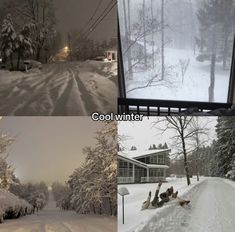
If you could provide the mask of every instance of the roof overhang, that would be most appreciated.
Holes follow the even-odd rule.
[[[123,156],[119,154],[118,153],[118,158],[122,159],[123,160],[134,164],[141,167],[148,169],[148,168],[155,169],[167,169],[170,167],[166,165],[164,165],[150,164],[146,164],[137,160]]]

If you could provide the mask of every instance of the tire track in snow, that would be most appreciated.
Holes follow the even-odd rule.
[[[30,114],[28,115],[33,115],[33,113],[32,112],[28,113],[30,107],[28,106],[29,102],[31,102],[32,96],[37,96],[37,101],[38,99],[38,90],[41,94],[40,90],[41,88],[41,90],[45,92],[44,87],[44,86],[48,84],[56,74],[54,69],[54,71],[53,72],[49,72],[44,76],[43,77],[41,73],[40,75],[31,77],[29,80],[23,80],[10,91],[14,91],[14,88],[18,88],[15,92],[5,104],[4,106],[1,101],[1,106],[0,113],[3,115],[21,115],[21,114],[25,115]],[[40,112],[36,111],[35,113],[37,116]],[[20,86],[24,86],[24,88],[19,88]],[[39,90],[38,87],[41,86]],[[4,99],[6,98],[5,96]]]
[[[69,68],[67,68],[67,72],[69,73],[69,81],[67,86],[61,96],[57,101],[55,107],[55,108],[52,114],[54,116],[63,115],[76,116],[80,116],[87,115],[87,113],[84,105],[82,100],[81,99],[80,94],[77,88],[77,86],[75,80],[73,71]]]
[[[63,65],[59,64],[60,65],[52,65],[51,71],[43,76],[40,75],[36,77],[30,78],[32,79],[26,81],[22,81],[19,85],[24,86],[24,89],[20,88],[6,105],[1,107],[1,112],[7,115],[37,115],[50,115],[54,108],[54,106],[59,96],[60,89],[64,86],[67,81],[68,77],[64,76],[66,74]],[[55,88],[54,86],[57,84],[58,77],[64,79],[62,83]],[[25,86],[28,88],[25,90]]]
[[[81,94],[81,99],[84,105],[85,104],[87,115],[90,115],[97,110],[97,105],[94,103],[93,98],[89,93],[89,92],[86,88],[82,81],[81,81],[79,77],[79,73],[78,71],[75,73],[73,73],[74,80],[76,81],[77,87],[78,89]]]

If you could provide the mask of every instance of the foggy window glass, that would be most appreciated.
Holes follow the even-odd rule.
[[[127,0],[119,0],[119,11],[120,29],[122,48],[124,72],[127,98],[135,98],[169,100],[219,102],[223,103],[227,102],[230,76],[235,25],[235,0]]]

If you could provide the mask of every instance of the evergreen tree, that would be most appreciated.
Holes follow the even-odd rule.
[[[2,24],[1,35],[1,53],[3,57],[3,64],[4,62],[5,64],[10,57],[12,69],[13,67],[13,63],[12,56],[15,49],[16,33],[13,24],[12,18],[10,14],[8,14],[4,19]]]
[[[166,142],[165,142],[163,146],[163,149],[168,149],[168,146]]]
[[[198,11],[198,20],[200,24],[200,36],[201,40],[200,44],[203,44],[204,48],[201,49],[201,54],[197,58],[197,60],[202,62],[208,59],[211,63],[211,71],[209,93],[209,101],[214,102],[215,73],[216,61],[223,61],[223,67],[226,68],[228,58],[231,57],[231,53],[228,48],[229,48],[229,43],[233,43],[234,28],[234,24],[235,8],[233,0],[207,0],[202,2],[202,4]]]
[[[215,146],[215,151],[216,153],[212,168],[212,175],[224,177],[232,168],[233,162],[235,158],[235,118],[231,117],[219,117],[218,119],[218,123],[216,127],[216,130],[218,139]]]
[[[131,149],[131,151],[137,150],[138,149],[134,146],[132,146]]]
[[[20,60],[23,58],[27,58],[31,55],[33,55],[34,51],[34,47],[33,42],[31,38],[32,33],[33,29],[34,31],[35,25],[30,23],[30,24],[25,24],[20,34],[17,36],[16,41],[16,48],[18,55],[17,66],[17,70],[19,70],[20,66]]]

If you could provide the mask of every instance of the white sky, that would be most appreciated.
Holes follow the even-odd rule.
[[[9,154],[8,161],[14,166],[16,175],[23,182],[29,182],[27,181],[37,182],[44,181],[50,184],[55,181],[63,182],[68,180],[69,175],[71,175],[75,169],[81,165],[85,158],[82,152],[82,149],[87,146],[94,146],[96,142],[95,138],[97,130],[101,128],[104,124],[100,122],[94,122],[88,117],[4,117],[0,122],[0,133],[8,134],[10,136],[16,136],[16,140],[10,148],[8,152]]]
[[[175,152],[173,140],[171,139],[175,134],[175,132],[171,130],[166,131],[163,135],[160,130],[153,127],[152,123],[162,119],[165,117],[145,117],[142,122],[119,122],[118,127],[118,132],[119,136],[124,137],[122,140],[121,145],[128,149],[133,145],[137,147],[137,149],[143,150],[148,149],[151,144],[156,144],[157,146],[161,143],[167,143],[172,152]],[[215,125],[217,124],[217,117],[198,117],[203,126],[207,122],[209,122],[208,127],[210,128],[209,133],[210,141],[207,141],[209,145],[213,139],[216,139]],[[165,123],[159,123],[159,128],[165,128]]]

